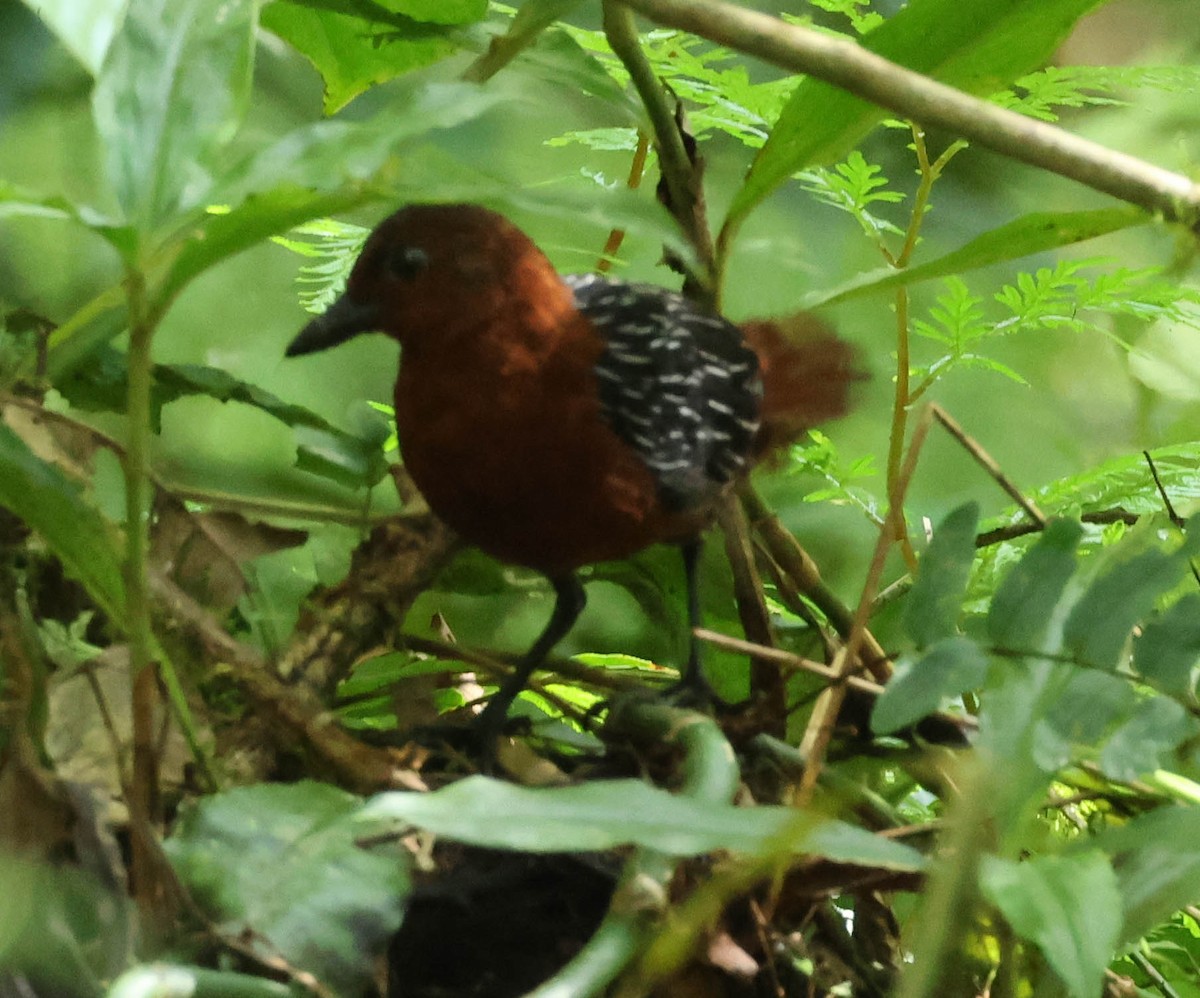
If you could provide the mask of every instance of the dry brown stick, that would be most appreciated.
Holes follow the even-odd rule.
[[[801,594],[808,599],[823,613],[843,639],[848,639],[854,628],[854,615],[823,581],[815,562],[752,488],[746,485],[740,493],[752,526],[766,547],[772,559],[790,578]],[[861,664],[880,681],[886,680],[891,670],[889,656],[868,629],[863,627],[860,639],[863,651]]]
[[[964,430],[941,406],[934,403],[929,406],[933,416],[939,423],[988,473],[1007,495],[1011,497],[1040,528],[1046,524],[1046,518],[1039,508],[1017,488],[987,451]]]
[[[733,572],[734,594],[742,628],[749,641],[758,646],[774,646],[774,640],[761,579],[757,570],[746,515],[733,496],[728,496],[719,504],[717,516],[725,541],[725,550]],[[774,734],[781,736],[786,726],[786,689],[780,672],[757,655],[752,655],[750,665],[750,691],[753,698],[764,701]]]
[[[340,728],[320,701],[305,690],[287,686],[272,674],[265,660],[253,649],[232,638],[205,609],[171,581],[160,575],[151,575],[151,586],[159,608],[169,615],[176,631],[199,645],[211,660],[224,664],[253,705],[253,712],[266,723],[278,748],[299,749],[317,764],[316,768],[327,773],[349,789],[364,792],[413,785],[402,754],[365,745]]]

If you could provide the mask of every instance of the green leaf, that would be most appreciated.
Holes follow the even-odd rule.
[[[957,274],[1088,240],[1123,229],[1153,222],[1153,217],[1141,209],[1129,206],[1113,208],[1072,212],[1038,212],[1023,216],[980,235],[954,251],[932,260],[898,271],[893,268],[884,268],[859,275],[840,287],[811,296],[804,301],[807,309],[836,303],[881,291]]]
[[[1044,63],[1077,20],[1102,0],[915,0],[860,40],[863,47],[890,60],[971,93],[989,93]],[[829,83],[810,77],[797,86],[732,204],[724,227],[734,229],[757,202],[805,166],[830,164],[847,153],[887,112]]]
[[[221,170],[220,154],[242,121],[249,100],[259,0],[226,0],[217,10],[209,0],[131,0],[124,25],[110,47],[93,94],[93,117],[103,144],[109,180],[127,220],[143,233],[163,227],[204,201],[212,186],[212,174]]]
[[[98,73],[111,41],[121,24],[129,0],[25,0],[26,4],[42,19],[68,51],[94,76]]]
[[[446,16],[454,19],[431,23],[401,15],[383,23],[368,21],[340,6],[334,9],[322,9],[289,2],[273,2],[263,13],[263,26],[281,37],[305,56],[320,73],[325,84],[324,112],[331,115],[369,88],[453,54],[461,47],[455,31],[444,25],[455,25],[482,17],[487,4],[461,1],[447,5]],[[418,7],[427,14],[435,9],[428,4],[404,4],[403,7]]]
[[[82,496],[80,488],[55,467],[40,460],[8,426],[0,421],[0,505],[18,517],[39,533],[70,575],[81,582],[95,601],[118,626],[124,623],[126,607],[121,555],[118,550],[117,531]]]
[[[1124,920],[1116,946],[1124,946],[1140,938],[1171,914],[1200,897],[1200,809],[1177,806],[1164,806],[1150,813],[1133,817],[1124,826],[1107,830],[1091,840],[1091,844],[1112,856],[1119,883]]]
[[[377,182],[391,159],[412,139],[439,129],[452,128],[475,118],[505,99],[503,95],[471,83],[422,81],[398,87],[394,102],[365,121],[324,121],[298,128],[253,155],[231,170],[215,193],[215,201],[236,206],[250,194],[270,192],[278,188],[301,187],[334,192],[351,185]]]
[[[907,599],[904,617],[906,631],[919,647],[925,647],[955,633],[968,578],[975,551],[975,542],[979,513],[978,503],[970,502],[952,511],[934,531],[932,540],[921,558],[915,583]]]
[[[984,894],[1003,914],[1017,934],[1037,945],[1047,962],[1067,986],[1068,994],[1077,998],[1091,998],[1099,992],[1105,970],[1119,935],[1122,898],[1112,866],[1104,854],[1095,849],[1066,856],[1034,856],[1020,863],[993,857],[986,858],[980,875]]]
[[[1200,594],[1190,593],[1182,597],[1161,616],[1147,623],[1138,637],[1133,641],[1134,665],[1138,672],[1166,691],[1179,693],[1191,691],[1195,684],[1193,678],[1195,667],[1200,661]]]
[[[98,998],[105,993],[103,983],[122,969],[137,933],[136,913],[124,892],[112,892],[93,875],[71,865],[33,864],[10,847],[0,852],[0,894],[6,901],[0,908],[0,970],[7,994],[22,993],[74,995],[83,998]],[[9,985],[10,980],[27,973],[33,984],[23,990]],[[39,806],[28,800],[35,812]]]
[[[1022,651],[1042,650],[1042,642],[1066,585],[1076,568],[1076,549],[1083,532],[1079,523],[1064,519],[1055,519],[1048,523],[1035,544],[1005,577],[992,600],[987,619],[988,636],[997,647],[1008,650]]]
[[[900,870],[919,870],[925,863],[919,852],[840,822],[825,820],[785,807],[719,807],[671,794],[637,780],[617,779],[559,788],[525,788],[475,775],[432,793],[391,792],[374,796],[359,814],[363,823],[392,822],[412,824],[449,838],[485,847],[538,852],[603,850],[633,844],[680,857],[722,849],[755,854],[786,847],[795,852],[813,853],[841,862]]]
[[[1111,736],[1101,753],[1100,764],[1105,773],[1114,779],[1131,782],[1157,770],[1169,767],[1175,763],[1174,754],[1177,748],[1196,735],[1200,725],[1180,704],[1163,696],[1156,696],[1139,701],[1133,714]]]
[[[896,663],[896,668],[883,693],[876,701],[871,714],[871,728],[878,734],[888,734],[916,722],[939,709],[945,701],[982,686],[988,670],[988,659],[976,643],[962,636],[954,636],[937,641],[919,654],[902,656]]]
[[[359,435],[344,431],[305,407],[289,403],[267,391],[218,369],[200,365],[156,365],[152,368],[151,423],[154,433],[160,430],[162,408],[173,401],[190,396],[205,396],[220,402],[236,402],[254,407],[299,431],[299,468],[356,488],[376,484],[387,471],[382,445],[388,433],[388,421],[375,416]],[[87,411],[124,411],[127,392],[126,355],[109,346],[94,352],[91,363],[59,381],[58,389],[74,407]]]
[[[1064,628],[1064,646],[1073,652],[1083,664],[1105,669],[1115,669],[1132,630],[1153,608],[1156,600],[1179,582],[1187,568],[1189,551],[1200,539],[1186,543],[1182,549],[1171,552],[1153,548],[1133,554],[1126,553],[1137,546],[1133,536],[1108,556],[1088,588],[1072,609]],[[1152,543],[1142,534],[1143,543]]]
[[[191,896],[225,933],[242,937],[265,956],[281,955],[293,966],[312,973],[336,994],[361,994],[373,980],[374,964],[401,920],[409,888],[405,849],[396,847],[374,853],[356,845],[358,798],[325,784],[303,783],[240,788],[204,798],[184,811],[164,849]]]

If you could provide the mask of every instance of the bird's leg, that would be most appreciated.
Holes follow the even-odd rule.
[[[697,536],[681,542],[679,546],[684,568],[687,599],[689,649],[687,662],[679,682],[674,689],[682,698],[700,704],[710,704],[716,698],[703,670],[700,640],[695,636],[695,630],[703,624],[699,587],[699,563],[703,548],[702,540]]]
[[[476,729],[484,746],[491,746],[502,729],[511,705],[526,685],[530,676],[575,624],[586,604],[586,594],[577,577],[573,573],[549,579],[556,593],[556,601],[549,621],[533,645],[517,664],[514,670],[505,680],[476,720]]]

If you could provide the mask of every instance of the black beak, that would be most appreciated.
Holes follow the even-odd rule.
[[[346,295],[341,295],[325,312],[308,323],[286,349],[285,356],[294,357],[320,351],[340,344],[361,333],[378,330],[378,310],[373,304],[356,302]]]

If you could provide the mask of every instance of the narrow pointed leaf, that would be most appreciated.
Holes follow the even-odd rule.
[[[1048,523],[1037,542],[1003,580],[992,601],[987,620],[988,636],[997,647],[1017,651],[1041,649],[1041,642],[1068,581],[1076,568],[1075,552],[1082,534],[1082,527],[1074,521],[1058,519]]]
[[[884,268],[861,275],[837,288],[811,296],[804,304],[808,309],[837,303],[878,292],[972,270],[1081,242],[1127,228],[1151,223],[1154,217],[1139,208],[1122,206],[1114,208],[1073,212],[1039,212],[1026,215],[984,233],[955,250],[935,259],[901,270]]]
[[[120,27],[129,0],[25,0],[26,4],[42,19],[68,51],[94,76],[98,73],[112,39]]]
[[[906,630],[919,647],[926,647],[955,633],[971,565],[974,558],[979,509],[977,503],[970,502],[951,512],[935,530],[929,546],[920,559],[916,581],[907,599],[904,618]]]
[[[900,870],[916,870],[923,866],[923,858],[914,850],[840,822],[825,820],[784,807],[762,806],[751,808],[716,806],[672,794],[636,780],[612,780],[559,788],[525,788],[482,777],[469,777],[433,793],[396,792],[380,794],[370,800],[359,815],[363,823],[396,822],[414,825],[455,840],[488,847],[538,852],[599,850],[636,845],[679,856],[700,854],[719,849],[755,854],[786,847],[793,851],[811,853],[842,862]]]

